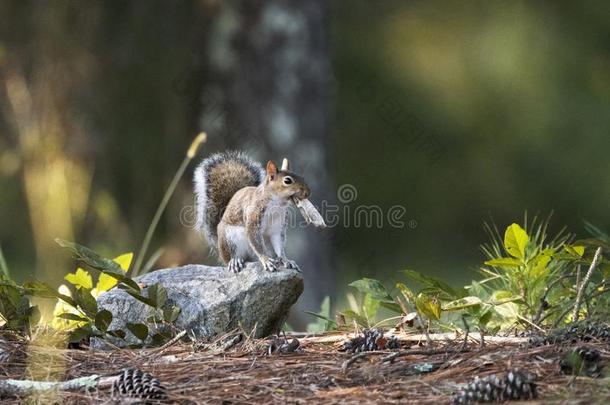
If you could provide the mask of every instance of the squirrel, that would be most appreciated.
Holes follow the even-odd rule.
[[[215,154],[203,160],[195,171],[194,177],[197,212],[197,227],[204,235],[211,246],[215,246],[220,260],[233,272],[238,273],[244,268],[246,261],[258,260],[266,271],[275,271],[280,267],[300,271],[298,265],[292,260],[287,259],[285,254],[286,218],[290,201],[306,200],[310,194],[310,189],[303,178],[290,170],[288,160],[284,159],[280,170],[273,161],[268,161],[265,170],[260,164],[240,152],[225,152]]]

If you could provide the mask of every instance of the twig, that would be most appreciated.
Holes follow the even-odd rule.
[[[156,349],[154,355],[159,355],[167,349],[177,343],[180,339],[186,335],[187,331],[183,330],[170,340],[168,342]]]
[[[347,360],[342,363],[342,367],[341,368],[343,373],[346,373],[348,368],[354,363],[358,360],[372,355],[379,355],[384,353],[385,352],[373,351],[364,351],[366,352],[361,352],[354,355]]]
[[[590,266],[580,286],[579,286],[573,313],[573,321],[578,321],[579,317],[579,312],[583,296],[583,292],[590,280],[594,271],[599,263],[601,258],[602,248],[598,247],[596,251]]]
[[[465,334],[464,341],[462,345],[462,348],[467,348],[468,343],[468,339],[470,331],[470,328],[465,316],[463,314],[461,318],[464,324],[465,330]]]
[[[465,353],[471,350],[467,348],[461,348],[459,349],[439,349],[433,350],[429,349],[423,350],[404,350],[396,352],[382,358],[380,362],[391,362],[397,358],[410,355],[427,355],[446,354]]]

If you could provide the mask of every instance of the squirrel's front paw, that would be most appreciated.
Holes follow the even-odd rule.
[[[294,260],[287,259],[285,258],[281,258],[281,263],[284,268],[288,269],[292,269],[296,270],[300,272],[301,271],[299,267]]]
[[[228,266],[228,270],[234,273],[239,273],[244,267],[245,263],[243,259],[238,258],[234,258],[229,261]]]
[[[271,272],[277,271],[279,264],[277,261],[268,257],[265,257],[260,259],[263,269],[264,269]]]

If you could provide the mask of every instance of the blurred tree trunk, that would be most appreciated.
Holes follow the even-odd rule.
[[[210,147],[216,150],[229,148],[245,150],[260,161],[272,159],[279,163],[284,156],[291,160],[291,169],[305,176],[312,189],[312,199],[317,206],[331,195],[333,187],[328,168],[327,144],[329,112],[329,72],[327,30],[328,4],[323,0],[236,0],[221,2],[206,50],[210,65],[202,96],[202,128],[211,135]],[[313,229],[292,229],[288,234],[287,251],[303,268],[306,285],[304,294],[299,303],[301,309],[316,310],[323,297],[332,291],[333,283],[332,261],[329,243],[331,230],[327,229],[322,233]],[[299,311],[295,311],[290,321],[292,326],[302,328],[309,319]]]

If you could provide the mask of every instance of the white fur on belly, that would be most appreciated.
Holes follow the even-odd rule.
[[[271,201],[266,210],[262,223],[263,231],[272,246],[267,246],[267,249],[274,251],[277,256],[282,256],[284,248],[284,241],[282,237],[282,234],[284,230],[288,205],[286,201],[280,199],[276,199]]]

